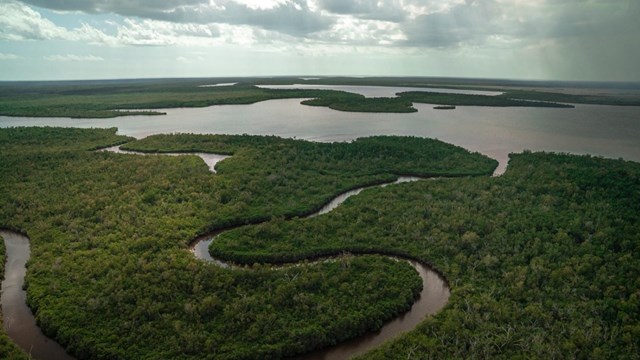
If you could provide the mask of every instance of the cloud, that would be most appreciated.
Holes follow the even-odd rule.
[[[0,3],[0,39],[5,40],[35,40],[72,38],[75,34],[64,28],[56,25],[48,19],[42,17],[41,14],[26,6],[13,2]]]
[[[20,58],[20,57],[14,54],[8,53],[0,53],[0,60],[15,60]]]
[[[364,19],[389,21],[394,22],[399,22],[405,19],[408,15],[405,9],[403,1],[397,0],[354,0],[350,1],[340,0],[319,0],[319,6],[323,9],[335,14],[347,15],[351,15],[357,18]]]
[[[79,55],[68,54],[64,55],[55,55],[43,56],[44,60],[51,61],[60,61],[64,62],[68,61],[81,62],[90,62],[105,61],[102,57],[91,55]]]
[[[119,45],[169,46],[174,45],[188,46],[189,45],[206,45],[208,41],[219,37],[220,33],[219,29],[217,25],[194,24],[179,24],[162,21],[150,20],[139,20],[125,19],[123,24],[115,24],[117,28],[117,34],[110,40]]]
[[[24,0],[25,3],[45,8],[62,11],[79,11],[87,13],[117,14],[126,17],[137,17],[143,19],[165,21],[175,23],[216,24],[248,25],[296,36],[301,36],[329,28],[334,22],[333,18],[311,10],[307,1],[303,0],[269,1],[267,6],[257,5],[255,1],[245,1],[240,2],[229,0],[210,1],[206,0],[174,0],[166,1],[144,0],[76,0],[64,1]]]
[[[610,37],[615,42],[614,37],[627,35],[640,30],[640,24],[637,20],[640,16],[640,3],[636,0],[602,0],[597,2],[577,0],[569,0],[560,2],[549,0],[523,1],[518,0],[464,0],[456,4],[451,3],[446,7],[439,10],[423,13],[403,23],[401,28],[408,38],[404,45],[432,48],[447,48],[478,45],[493,46],[496,39],[522,45],[552,41],[563,41],[581,39],[588,41],[601,37]]]
[[[85,23],[76,28],[70,29],[60,26],[45,18],[38,12],[28,6],[14,2],[0,3],[0,39],[13,41],[36,40],[63,40],[115,46],[141,46],[206,45],[219,36],[220,32],[217,25],[211,24],[176,23],[147,19],[137,20],[126,18],[120,23],[110,22],[106,24],[115,28],[115,34],[108,34],[97,28]]]
[[[504,11],[495,0],[477,1],[468,0],[445,11],[421,15],[403,25],[403,31],[407,37],[406,45],[434,48],[443,48],[459,46],[465,44],[483,43],[489,36],[502,33],[497,22],[504,15]]]

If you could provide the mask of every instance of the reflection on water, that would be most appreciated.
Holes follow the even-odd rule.
[[[159,133],[205,133],[274,135],[318,141],[348,141],[359,137],[375,135],[409,135],[435,138],[479,152],[496,159],[500,162],[499,172],[505,169],[509,152],[520,152],[525,149],[600,155],[613,158],[619,157],[640,162],[640,107],[624,107],[593,105],[578,105],[573,109],[541,108],[503,108],[459,106],[454,111],[435,111],[430,104],[414,104],[419,112],[404,114],[361,113],[335,111],[327,108],[301,105],[299,99],[265,101],[250,105],[231,105],[196,108],[160,109],[168,114],[161,116],[129,116],[110,119],[24,118],[0,117],[0,127],[17,126],[28,126],[119,127],[119,133],[140,138]]]

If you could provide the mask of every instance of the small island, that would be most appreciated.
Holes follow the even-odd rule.
[[[440,105],[438,106],[434,106],[433,110],[434,109],[439,110],[451,110],[456,109],[456,106],[452,105]]]

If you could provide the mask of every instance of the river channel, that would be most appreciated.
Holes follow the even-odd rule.
[[[4,316],[4,325],[8,335],[35,360],[63,360],[74,359],[55,341],[43,335],[35,320],[30,308],[26,305],[26,294],[23,288],[26,265],[30,255],[29,239],[24,235],[3,229],[0,233],[4,239],[7,250],[7,265],[5,269],[5,279],[2,284],[2,305]],[[338,360],[347,359],[365,352],[402,333],[412,330],[427,316],[436,313],[446,305],[450,291],[445,279],[427,265],[411,259],[386,255],[398,261],[408,261],[416,270],[422,281],[422,289],[418,298],[408,311],[385,323],[379,331],[368,333],[347,341],[298,357],[299,359],[312,360],[334,359]],[[357,188],[338,195],[316,212],[307,217],[313,217],[328,213],[339,206],[348,198],[355,195],[368,188],[422,180],[416,177],[401,176],[393,182],[372,186]],[[210,256],[208,246],[222,231],[196,238],[192,243],[191,251],[196,258],[222,267],[234,266]],[[117,153],[144,155],[165,155],[169,156],[198,155],[209,167],[211,172],[215,173],[215,163],[229,156],[201,153],[180,153],[148,154],[122,150],[117,146],[99,150]]]

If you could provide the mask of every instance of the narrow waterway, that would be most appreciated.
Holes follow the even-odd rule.
[[[4,329],[12,340],[26,352],[34,360],[70,360],[74,359],[55,341],[45,336],[37,325],[31,310],[26,303],[26,293],[23,289],[26,264],[30,256],[30,246],[29,239],[24,235],[9,230],[0,230],[0,235],[4,240],[6,251],[6,261],[4,279],[2,283],[2,290],[1,299]]]
[[[204,162],[208,165],[209,169],[212,173],[216,173],[215,166],[217,163],[229,157],[228,155],[224,155],[218,154],[197,152],[193,153],[146,153],[131,151],[124,150],[120,149],[120,145],[111,147],[98,150],[99,151],[111,152],[116,153],[126,154],[145,155],[154,155],[177,156],[194,155],[202,158]]]
[[[307,354],[297,358],[310,360],[333,359],[338,360],[347,359],[366,352],[378,346],[384,342],[403,333],[414,329],[426,316],[434,314],[443,308],[447,303],[450,291],[445,279],[431,268],[417,261],[395,256],[389,256],[400,261],[408,261],[418,273],[422,281],[422,290],[419,297],[413,305],[410,310],[387,322],[379,331],[365,334],[342,343]],[[362,187],[350,190],[340,194],[335,197],[317,211],[307,216],[309,218],[328,213],[338,207],[348,198],[355,195],[368,188],[383,187],[394,184],[423,180],[422,178],[410,176],[400,176],[394,181],[377,185]],[[215,232],[193,240],[191,250],[196,258],[226,268],[233,266],[224,261],[211,256],[208,249],[213,240],[227,229]],[[228,157],[213,154],[201,153],[193,153],[199,156],[209,165],[211,171],[215,173],[214,167],[216,162]],[[153,154],[121,150],[118,146],[101,150],[104,151],[143,155],[151,155]],[[208,162],[206,156],[222,157],[213,163]],[[161,153],[161,155],[178,156],[186,153]]]
[[[30,256],[30,248],[29,239],[24,235],[12,231],[0,230],[0,235],[4,238],[7,260],[1,298],[5,329],[10,338],[35,360],[74,360],[58,343],[44,335],[36,323],[35,317],[26,303],[26,294],[23,288],[27,262]],[[414,328],[427,316],[436,313],[446,305],[450,291],[445,279],[431,268],[421,262],[396,256],[388,256],[400,261],[408,261],[418,273],[422,281],[422,289],[419,297],[410,310],[387,322],[379,331],[365,334],[333,346],[298,357],[300,359],[318,360],[323,359],[347,359],[373,349],[388,340]],[[338,195],[319,210],[308,217],[318,216],[329,212],[341,205],[346,199],[368,188],[421,180],[421,178],[401,176],[394,181],[374,186],[361,187]],[[208,246],[221,231],[194,240],[191,250],[196,258],[224,267],[231,266],[221,260],[211,257],[208,251]],[[202,153],[192,153],[203,158],[213,173],[216,163],[228,156]],[[125,151],[117,146],[100,150],[121,153],[144,155],[151,154]],[[169,156],[187,155],[184,153],[162,153]]]
[[[375,348],[384,342],[413,329],[428,316],[437,313],[446,305],[450,294],[450,290],[445,279],[435,271],[421,262],[396,256],[385,255],[400,261],[408,261],[418,273],[422,281],[422,289],[419,297],[412,306],[410,310],[385,323],[381,329],[375,332],[367,333],[357,337],[326,348],[303,355],[295,358],[302,360],[344,360],[364,353]],[[351,190],[338,195],[316,212],[309,215],[308,218],[328,213],[339,206],[348,198],[357,194],[366,189],[376,187],[383,187],[394,184],[422,180],[418,177],[401,176],[395,181],[378,185],[363,187]],[[220,231],[195,239],[191,249],[196,258],[227,268],[231,265],[210,255],[208,249],[212,241],[224,231]]]

